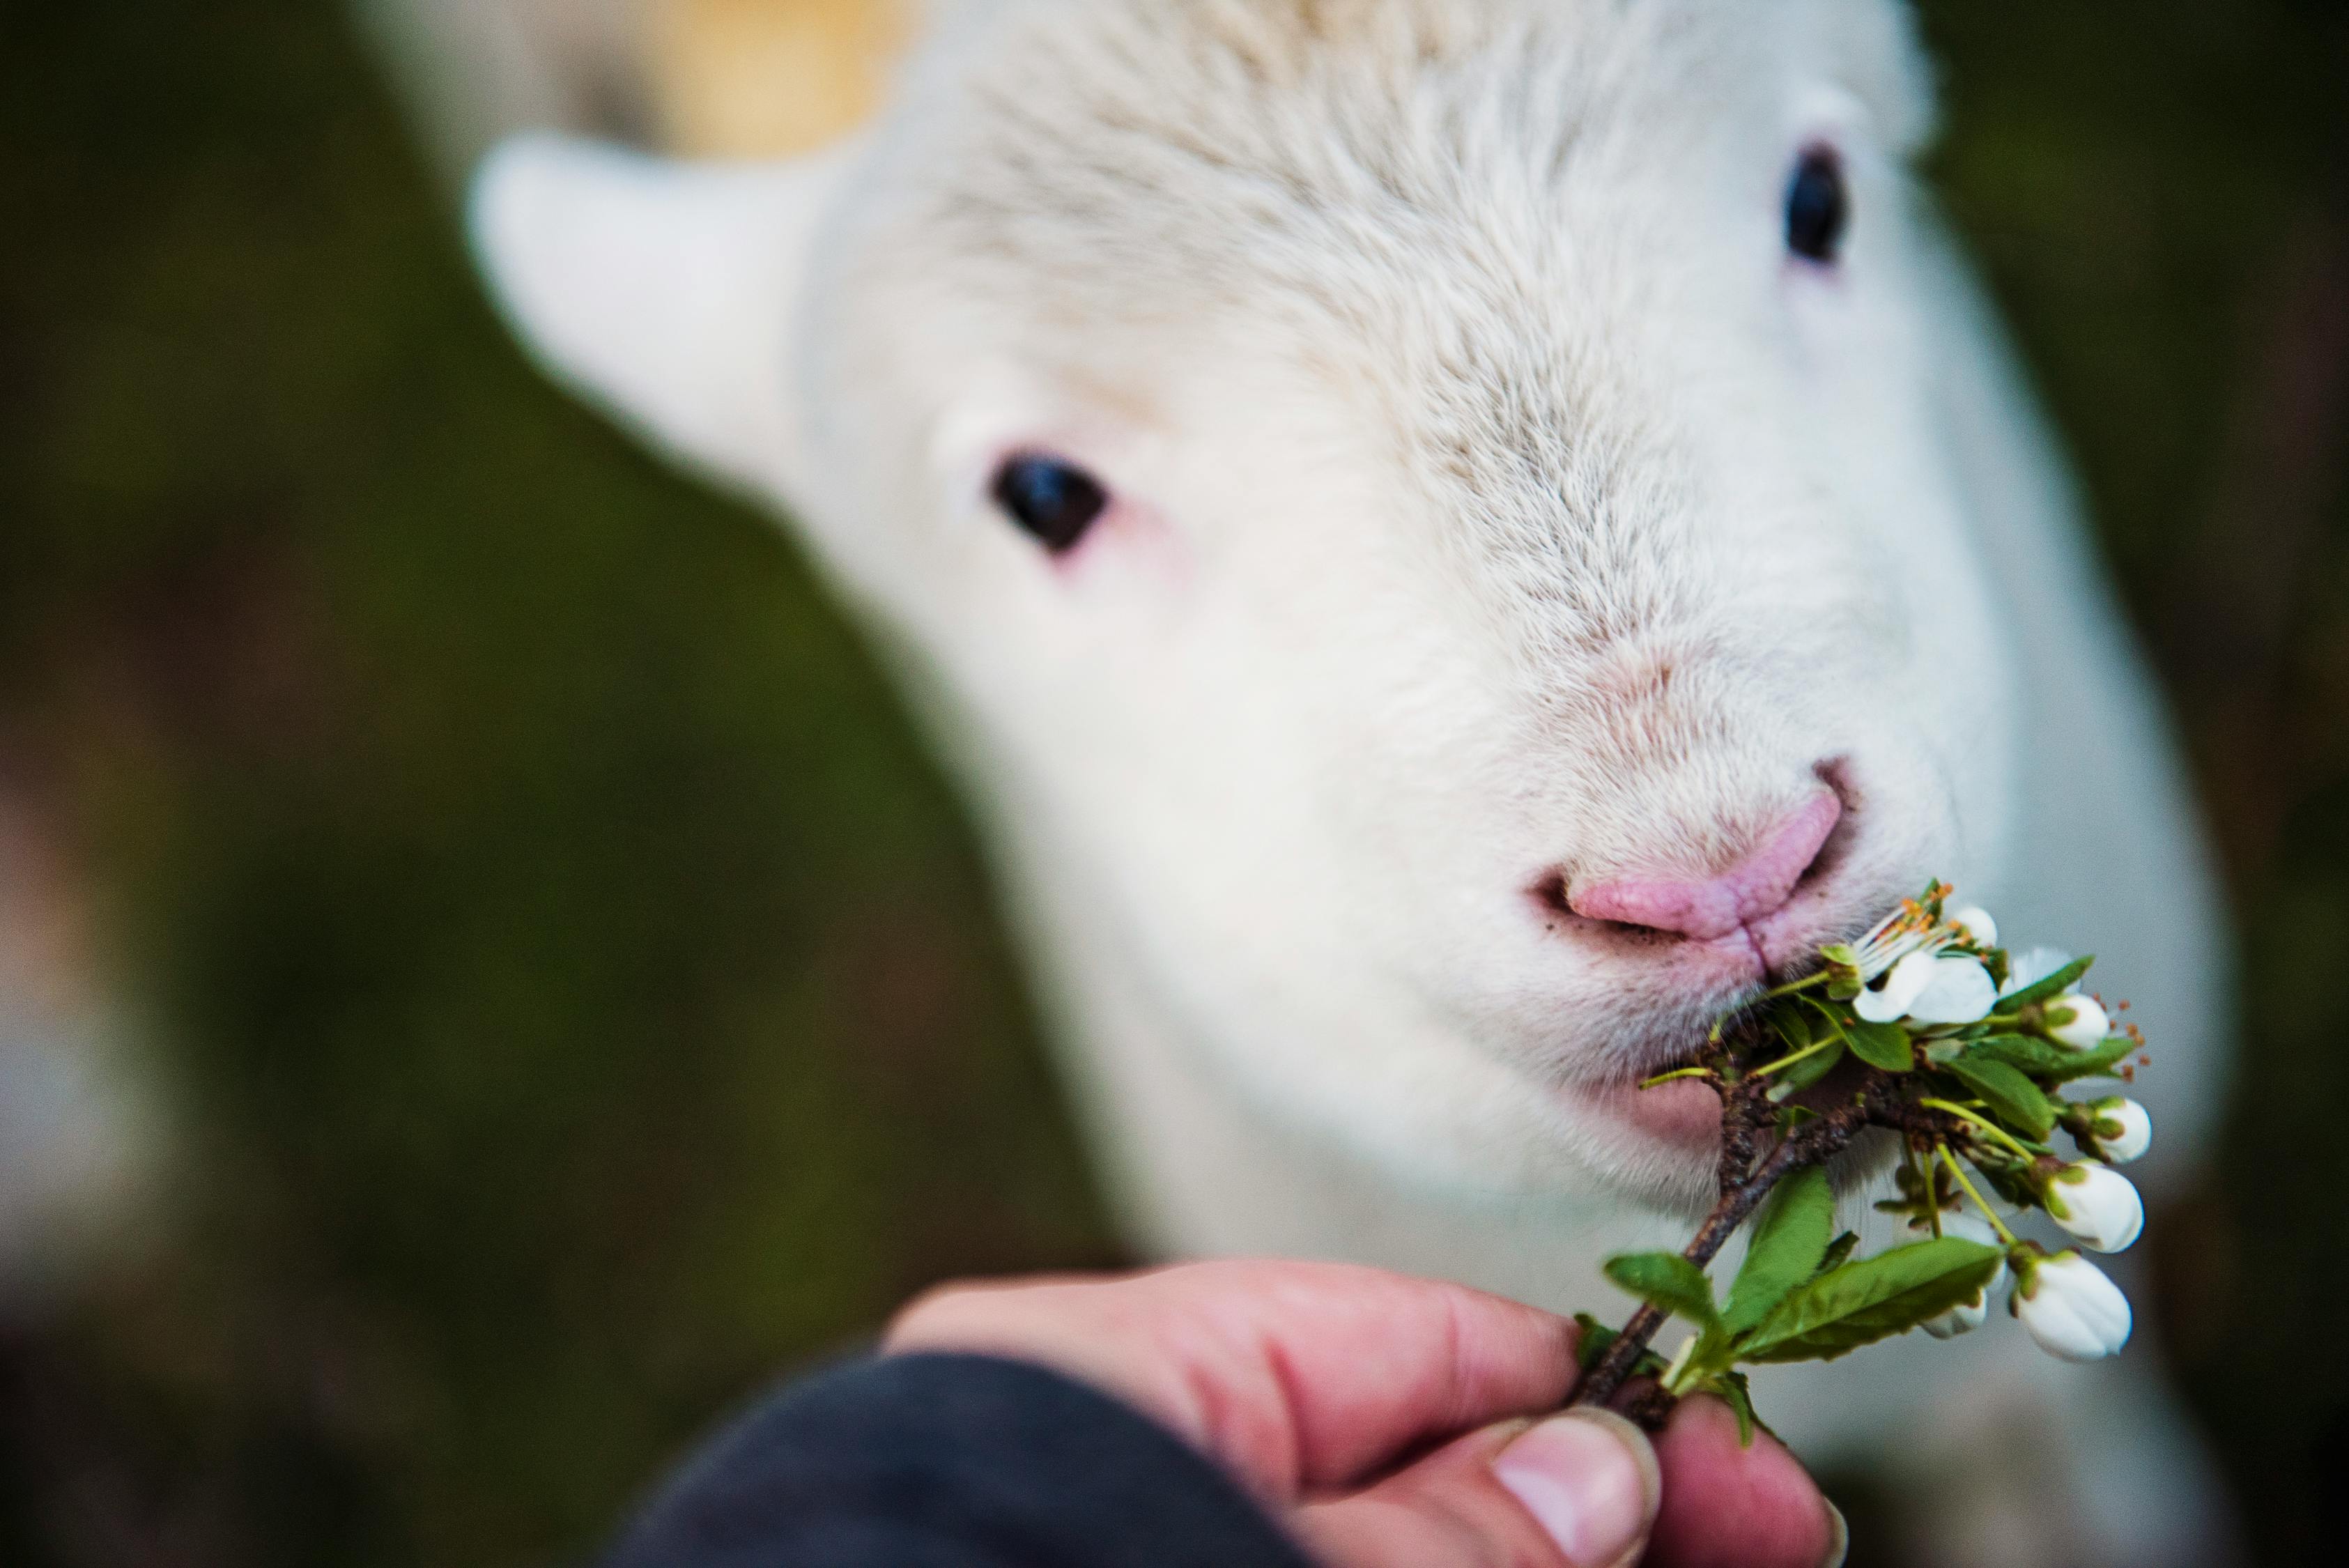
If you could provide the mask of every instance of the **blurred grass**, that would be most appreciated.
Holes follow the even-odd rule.
[[[863,1332],[929,1278],[1111,1256],[956,807],[859,647],[776,530],[667,475],[527,371],[481,307],[439,199],[332,7],[287,0],[0,9],[0,763],[46,798],[109,890],[113,930],[187,1135],[158,1239],[0,1339],[0,1563],[38,1564],[545,1562],[592,1543],[678,1441],[771,1375]],[[2349,1286],[2349,1227],[2330,1164],[2349,1077],[2337,1023],[2349,947],[2349,38],[2337,5],[2273,0],[2077,0],[2045,7],[1930,3],[1951,121],[1937,171],[2072,435],[2125,589],[2173,687],[2227,855],[2249,954],[2248,1075],[2220,1186],[2155,1222],[2173,1355],[2222,1450],[2268,1562],[2323,1561],[2349,1434],[2349,1366],[2325,1325]]]
[[[592,1542],[679,1441],[765,1377],[870,1329],[908,1292],[943,1273],[1102,1259],[1107,1248],[955,806],[861,650],[774,528],[673,479],[526,370],[480,301],[438,195],[330,7],[231,1],[12,10],[0,40],[0,185],[19,214],[0,255],[0,705],[111,888],[120,937],[190,1137],[163,1243],[15,1343],[1,1402],[10,1499],[0,1549],[5,1563],[513,1563]]]
[[[2319,0],[2081,0],[2056,6],[1984,5],[1934,0],[1923,8],[1948,66],[1949,138],[1937,169],[1951,208],[1983,258],[2075,452],[2110,559],[2178,709],[2237,908],[2243,962],[2243,1052],[2229,1139],[2209,1190],[2151,1220],[2166,1350],[2213,1437],[2263,1563],[2333,1562],[2349,1519],[2338,1478],[2349,1462],[2349,1345],[2329,1330],[2349,1289],[2349,1218],[2333,1160],[2349,1080],[2339,1025],[2349,984],[2349,12]]]

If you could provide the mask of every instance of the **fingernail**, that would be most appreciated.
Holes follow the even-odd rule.
[[[1840,1510],[1832,1501],[1822,1499],[1827,1513],[1830,1531],[1830,1541],[1828,1550],[1821,1560],[1820,1568],[1841,1568],[1847,1558],[1849,1542],[1848,1525]]]
[[[1494,1476],[1531,1514],[1576,1568],[1609,1568],[1631,1557],[1646,1541],[1661,1496],[1661,1479],[1651,1447],[1638,1428],[1612,1412],[1578,1408],[1533,1428],[1506,1448],[1494,1462]]]

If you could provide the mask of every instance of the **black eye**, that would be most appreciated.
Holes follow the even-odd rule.
[[[1086,472],[1064,461],[1046,456],[1027,455],[1010,458],[998,472],[990,492],[995,500],[1011,519],[1055,555],[1072,548],[1108,505],[1108,496],[1103,487]]]
[[[1786,195],[1786,245],[1793,254],[1827,266],[1837,261],[1849,220],[1850,201],[1840,161],[1833,151],[1815,149],[1803,154],[1791,178]]]

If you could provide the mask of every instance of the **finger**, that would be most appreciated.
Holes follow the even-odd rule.
[[[1662,1490],[1657,1457],[1637,1427],[1608,1412],[1582,1409],[1530,1427],[1516,1422],[1463,1438],[1356,1496],[1299,1509],[1294,1523],[1309,1548],[1335,1568],[1611,1568],[1637,1560],[1656,1515]]]
[[[1573,1325],[1547,1313],[1455,1286],[1347,1265],[1237,1261],[1187,1265],[1119,1280],[953,1289],[922,1300],[902,1315],[884,1343],[888,1350],[964,1349],[1031,1359],[1091,1382],[1150,1414],[1278,1501],[1350,1484],[1413,1448],[1506,1417],[1556,1409],[1576,1379]]]
[[[1818,1568],[1842,1563],[1846,1542],[1843,1521],[1791,1453],[1768,1433],[1756,1431],[1751,1447],[1741,1446],[1736,1418],[1727,1406],[1708,1397],[1683,1399],[1656,1444],[1664,1479],[1662,1508],[1654,1527],[1648,1563],[1655,1568]]]

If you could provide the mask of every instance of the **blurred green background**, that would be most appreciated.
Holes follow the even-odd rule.
[[[944,1274],[1113,1261],[959,812],[869,660],[777,530],[666,473],[526,369],[480,302],[439,187],[338,9],[312,0],[111,1],[0,7],[0,785],[33,809],[92,887],[104,953],[174,1138],[135,1235],[0,1304],[0,1563],[31,1565],[539,1563],[585,1550],[690,1434],[780,1371],[865,1334],[905,1293]],[[2152,1224],[2170,1356],[2226,1462],[2264,1562],[2332,1561],[2349,1456],[2349,1212],[2333,1161],[2349,1092],[2341,1013],[2349,954],[2349,24],[2333,0],[1930,0],[1951,128],[1935,172],[2014,321],[2075,451],[2131,607],[2176,699],[2224,853],[2247,952],[2246,1069],[2219,1181]]]

